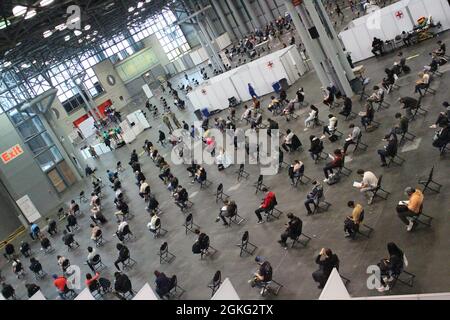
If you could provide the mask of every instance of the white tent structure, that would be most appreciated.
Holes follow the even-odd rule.
[[[221,285],[214,295],[211,299],[212,300],[240,300],[240,298],[233,286],[229,278],[226,278]]]
[[[28,299],[29,300],[47,300],[40,290],[36,292],[33,296]]]
[[[423,16],[427,17],[431,16],[435,24],[439,22],[443,25],[440,32],[450,29],[450,7],[447,0],[403,0],[352,21],[347,30],[343,31],[339,35],[347,51],[351,52],[353,61],[357,62],[373,56],[372,49],[372,41],[375,36],[384,41],[393,39],[404,31],[411,31],[419,18]]]
[[[135,296],[133,299],[134,300],[158,300],[158,298],[148,283],[147,282]]]
[[[283,79],[287,80],[288,84],[292,84],[299,79],[302,75],[306,73],[307,69],[298,51],[294,45],[288,47],[263,57],[210,79],[206,81],[186,95],[196,109],[202,109],[206,108],[210,111],[228,108],[229,103],[228,99],[234,97],[242,101],[247,101],[251,99],[248,89],[248,83],[252,84],[256,92],[260,96],[265,95],[274,91],[273,84]]]
[[[333,269],[324,288],[321,293],[319,300],[347,300],[351,299],[351,298],[336,268]]]
[[[84,290],[80,292],[74,300],[86,300],[84,301],[96,300],[91,293],[88,288],[85,288]]]

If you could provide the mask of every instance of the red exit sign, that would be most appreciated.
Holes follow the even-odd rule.
[[[292,0],[292,4],[295,6],[298,6],[302,4],[303,2],[303,0]]]
[[[6,164],[8,163],[22,154],[23,154],[23,150],[20,145],[17,144],[1,154],[0,156],[4,164]]]

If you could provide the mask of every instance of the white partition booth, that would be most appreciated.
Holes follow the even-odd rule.
[[[88,288],[86,288],[78,294],[75,298],[74,300],[96,300],[92,295]]]
[[[158,300],[158,298],[148,283],[147,282],[135,296],[133,299],[134,300]]]
[[[28,299],[29,300],[47,300],[40,290],[36,292],[33,296]]]
[[[212,300],[240,300],[240,298],[230,281],[229,278],[226,278],[221,285],[214,295],[211,299]]]
[[[357,62],[373,56],[372,49],[372,41],[375,36],[384,41],[393,39],[404,31],[412,31],[419,18],[423,16],[427,18],[431,16],[435,24],[441,22],[442,28],[438,30],[441,32],[450,29],[450,8],[448,0],[403,0],[352,21],[347,30],[343,31],[339,35],[347,51],[351,52],[353,61]]]
[[[201,109],[206,108],[210,111],[228,108],[229,103],[227,98],[235,97],[242,101],[247,101],[251,99],[248,89],[248,83],[252,84],[257,94],[261,96],[274,92],[273,84],[285,78],[290,86],[308,71],[299,53],[295,46],[290,46],[286,48],[273,53],[217,76],[206,81],[186,95],[196,109]]]

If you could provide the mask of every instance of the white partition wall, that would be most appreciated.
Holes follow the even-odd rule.
[[[158,300],[157,296],[156,295],[148,283],[147,282],[135,296],[133,299],[134,300]]]
[[[28,299],[30,300],[47,300],[40,290],[36,292],[33,296]]]
[[[328,279],[326,284],[323,289],[319,298],[319,300],[347,300],[351,298],[341,278],[339,272],[334,267]]]
[[[80,292],[74,300],[96,300],[92,295],[88,288],[85,288],[84,290]]]
[[[233,286],[229,278],[226,278],[221,285],[214,295],[211,299],[212,300],[240,300],[240,298]]]
[[[225,32],[225,33],[221,35],[217,38],[215,40],[219,48],[219,50],[222,50],[226,48],[232,44],[232,42],[227,32]]]
[[[450,29],[450,7],[447,0],[403,0],[396,3],[378,10],[374,13],[362,17],[354,20],[349,26],[348,30],[343,31],[339,35],[347,51],[351,52],[353,61],[357,62],[373,56],[371,43],[374,37],[379,38],[384,41],[393,39],[404,31],[411,31],[421,16],[432,17],[435,24],[441,22],[442,28],[438,31],[444,31]]]

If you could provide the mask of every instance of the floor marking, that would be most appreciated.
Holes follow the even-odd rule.
[[[142,151],[138,156],[140,157],[145,154],[145,151]]]
[[[418,149],[422,140],[422,138],[415,138],[415,140],[410,142],[407,142],[405,146],[402,149],[401,153],[412,151]]]
[[[411,56],[406,59],[406,60],[410,60],[416,58],[420,56],[420,54],[416,54],[416,55]]]
[[[240,188],[241,184],[242,183],[239,183],[227,189],[227,193],[228,192],[234,191]]]
[[[190,198],[192,198],[196,196],[199,192],[197,191],[193,192],[189,197]]]

